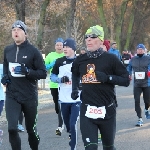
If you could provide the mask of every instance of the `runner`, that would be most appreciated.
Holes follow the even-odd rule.
[[[50,73],[51,75],[51,71],[55,63],[56,59],[57,59],[64,56],[63,49],[63,40],[62,38],[58,38],[55,42],[55,52],[51,52],[46,56],[45,61],[46,70],[50,71]],[[61,114],[60,107],[58,101],[58,83],[55,83],[50,80],[50,85],[49,83],[51,94],[52,95],[55,106],[55,110],[58,115],[58,126],[55,132],[57,133],[55,134],[61,136],[61,135],[63,128],[64,130],[63,123],[63,122]]]
[[[72,62],[74,61],[75,57],[75,55],[76,45],[74,40],[70,38],[69,38],[64,41],[63,46],[65,48],[63,48],[65,56],[56,60],[56,62],[52,70],[52,75],[51,73],[50,79],[54,82],[59,83],[59,99],[61,106],[61,110],[64,122],[65,125],[68,133],[70,133],[70,136],[71,140],[69,143],[70,147],[71,145],[71,150],[76,150],[77,142],[77,122],[79,115],[80,106],[81,102],[79,98],[78,99],[74,101],[71,97],[72,85],[72,77],[71,79],[72,74],[71,72]]]
[[[129,86],[129,75],[126,69],[119,59],[113,54],[108,53],[101,48],[99,48],[103,45],[104,37],[104,32],[102,27],[98,25],[91,27],[87,30],[85,37],[85,41],[88,50],[86,55],[81,55],[73,62],[72,69],[72,93],[71,95],[74,100],[78,97],[78,79],[82,79],[81,107],[80,112],[81,110],[80,117],[80,126],[83,142],[84,142],[85,150],[98,150],[98,128],[100,131],[102,140],[103,150],[115,150],[114,142],[116,131],[116,111],[115,96],[116,98],[115,89],[115,85],[124,86]]]
[[[40,141],[36,126],[37,122],[37,114],[38,100],[37,81],[40,79],[45,79],[47,74],[45,68],[44,61],[41,54],[39,50],[29,43],[27,39],[27,28],[23,21],[18,20],[12,24],[12,37],[14,41],[13,45],[6,46],[4,50],[3,75],[4,75],[1,81],[2,84],[6,86],[6,102],[5,104],[6,116],[8,123],[9,141],[13,150],[21,150],[21,140],[19,135],[17,126],[21,110],[24,113],[26,129],[28,134],[28,139],[31,150],[38,150],[38,146]]]
[[[130,61],[128,66],[127,67],[127,71],[128,69],[131,78],[132,80],[132,72],[133,70],[134,78],[134,89],[133,93],[134,93],[135,106],[135,110],[138,117],[138,122],[137,120],[136,126],[141,127],[143,124],[142,114],[142,110],[140,106],[140,97],[143,92],[143,98],[145,106],[145,117],[148,119],[150,119],[150,57],[147,55],[145,55],[145,46],[143,44],[139,44],[138,46],[137,44],[137,55],[133,57]]]

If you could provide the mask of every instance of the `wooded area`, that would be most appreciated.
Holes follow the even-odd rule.
[[[49,52],[54,50],[54,42],[57,37],[61,37],[65,39],[69,37],[73,37],[76,40],[78,49],[84,45],[84,35],[87,29],[91,26],[98,24],[104,26],[105,35],[105,39],[109,39],[111,42],[116,41],[118,45],[120,52],[126,49],[132,51],[134,54],[137,43],[141,43],[145,44],[147,49],[149,49],[150,43],[150,1],[148,0],[0,0],[0,60],[2,63],[3,53],[4,47],[9,44],[13,42],[11,35],[11,26],[13,22],[17,19],[24,21],[28,27],[28,38],[32,44],[36,45],[43,53],[48,54]]]

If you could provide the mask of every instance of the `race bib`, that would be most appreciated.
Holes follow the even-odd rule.
[[[99,118],[103,118],[104,119],[106,112],[105,106],[100,107],[92,106],[88,105],[87,108],[85,116],[89,118],[95,119]]]
[[[131,60],[124,60],[124,64],[129,64],[129,61]]]
[[[135,72],[135,79],[145,79],[145,72]]]
[[[17,63],[10,63],[9,61],[9,71],[10,71],[12,76],[15,77],[25,77],[25,75],[20,74],[16,74],[15,75],[14,70],[16,66],[21,66],[21,64]]]

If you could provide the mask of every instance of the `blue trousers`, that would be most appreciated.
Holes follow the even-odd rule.
[[[77,122],[79,117],[80,107],[81,102],[76,102],[78,103],[61,103],[61,109],[64,122],[65,126],[66,126],[67,132],[71,133],[71,140],[70,142],[71,150],[75,150],[76,149],[77,141]]]

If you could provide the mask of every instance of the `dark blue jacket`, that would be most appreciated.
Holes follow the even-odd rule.
[[[150,85],[150,77],[147,76],[147,72],[150,71],[150,56],[145,55],[141,56],[143,57],[135,56],[130,60],[128,67],[127,65],[127,69],[130,75],[132,75],[132,71],[133,71],[134,77],[134,86],[137,87],[149,87]],[[135,75],[137,72],[138,74],[138,71],[140,76],[140,72],[144,72],[144,77],[145,75],[144,79],[137,79]]]

